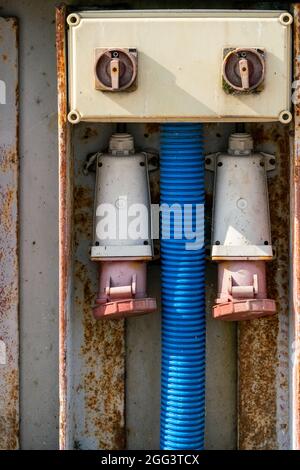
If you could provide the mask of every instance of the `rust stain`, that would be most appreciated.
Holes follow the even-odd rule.
[[[14,165],[16,164],[18,160],[18,156],[17,147],[8,147],[3,145],[1,146],[0,147],[0,166],[1,172],[5,172],[10,171],[14,169]]]
[[[19,421],[18,410],[14,405],[17,400],[18,402],[19,392],[19,373],[18,369],[11,369],[10,371],[6,370],[3,374],[2,381],[6,383],[5,389],[1,389],[1,395],[4,399],[2,404],[5,409],[5,413],[1,414],[0,419],[0,450],[12,450],[17,449],[19,444],[18,440],[19,432]]]
[[[276,448],[276,390],[275,386],[276,370],[276,365],[274,361],[276,354],[277,318],[273,317],[239,323],[239,330],[239,444],[240,450],[267,450]]]
[[[98,439],[100,449],[115,450],[125,449],[125,427],[123,410],[120,410],[120,403],[123,399],[125,391],[123,369],[124,371],[124,320],[114,320],[110,322],[98,322],[93,319],[91,310],[96,294],[90,290],[90,280],[86,279],[84,286],[83,323],[84,331],[84,342],[81,351],[85,359],[84,389],[85,395],[85,431],[87,435],[92,434]],[[102,369],[99,374],[99,366],[100,360]]]
[[[15,224],[14,216],[13,211],[16,206],[17,199],[16,194],[15,188],[11,188],[6,190],[4,194],[3,191],[0,195],[0,222],[1,226],[6,232],[10,232],[11,226]]]
[[[251,124],[250,129],[256,147],[259,151],[262,145],[272,141],[276,148],[276,168],[275,175],[270,178],[268,183],[272,238],[272,243],[276,250],[276,258],[267,264],[267,275],[268,297],[276,300],[277,308],[277,316],[244,322],[239,322],[239,397],[238,414],[239,448],[249,450],[259,449],[263,450],[276,449],[281,445],[286,445],[288,420],[288,382],[287,378],[288,364],[288,297],[289,287],[288,283],[289,261],[289,127],[278,124]],[[285,442],[279,443],[279,437],[280,433],[285,435]]]
[[[160,123],[146,123],[145,126],[145,134],[151,135],[155,133],[159,133],[160,127]]]
[[[85,209],[89,211],[90,211],[93,206],[94,201],[93,200],[93,196],[91,192],[88,188],[81,186],[74,188],[74,207],[75,213],[79,210]]]
[[[92,225],[93,221],[92,218],[91,209],[93,206],[93,202],[92,191],[87,188],[82,186],[74,187],[74,204],[73,208],[74,212],[74,243],[76,248],[79,244],[82,236],[86,236],[90,241],[92,237]]]
[[[98,441],[98,449],[119,450],[125,448],[125,433],[124,410],[125,384],[124,371],[125,355],[124,332],[124,320],[117,320],[106,322],[96,321],[92,315],[92,307],[95,301],[96,293],[93,288],[94,284],[93,273],[89,268],[88,252],[84,263],[76,259],[75,264],[75,275],[76,295],[75,300],[78,310],[82,312],[83,332],[83,340],[81,348],[81,354],[84,358],[83,381],[82,385],[84,393],[85,413],[84,432],[86,436],[91,436]],[[85,240],[91,240],[93,198],[91,189],[82,186],[74,187],[74,229],[77,247]]]
[[[93,128],[88,126],[84,128],[84,131],[81,137],[81,140],[86,141],[88,141],[89,138],[94,137],[98,135],[98,132],[96,128]]]
[[[292,440],[291,447],[295,450],[300,450],[300,178],[300,89],[299,85],[295,91],[294,120],[294,145],[292,157],[291,178],[292,182],[291,193],[291,209],[292,219],[291,217],[292,249],[291,257],[292,269],[292,318],[294,335],[293,340],[293,357],[291,379],[292,426]],[[300,81],[300,3],[294,4],[294,32],[293,36],[294,42],[294,80]]]
[[[151,200],[152,204],[159,204],[160,200],[160,188],[159,175],[159,171],[154,171],[156,172],[150,173],[149,181],[150,187]]]
[[[58,114],[58,137],[59,159],[59,400],[60,404],[59,419],[60,449],[66,449],[68,446],[68,408],[69,398],[67,394],[68,386],[67,358],[68,304],[70,302],[69,281],[71,267],[72,243],[71,237],[72,229],[72,200],[71,196],[72,180],[72,167],[69,156],[70,142],[70,132],[67,120],[67,104],[66,47],[65,21],[66,17],[66,6],[63,5],[56,8],[56,48],[57,70]]]
[[[74,426],[77,427],[76,419],[84,419],[84,436],[98,440],[98,447],[104,449],[121,449],[125,447],[124,400],[124,321],[97,322],[93,319],[91,310],[96,294],[93,290],[94,282],[87,248],[85,262],[80,261],[76,254],[83,250],[82,245],[91,240],[93,196],[88,188],[77,185],[72,189],[74,176],[70,147],[70,130],[67,120],[67,97],[65,20],[66,16],[66,6],[61,6],[56,9],[56,32],[58,91],[59,168],[59,208],[60,258],[59,278],[60,290],[59,298],[60,376],[60,448],[81,448],[80,436],[76,439],[72,439],[69,422],[75,418]],[[80,373],[81,380],[76,388],[78,393],[83,393],[84,407],[84,416],[80,416],[76,411],[71,415],[70,403],[68,393],[71,370],[68,364],[68,357],[71,352],[67,350],[68,320],[68,311],[73,314],[72,301],[73,295],[75,302],[75,313],[82,317],[83,329],[83,343],[79,353],[84,361]],[[80,139],[86,141],[97,134],[95,129],[87,127]],[[74,274],[71,267],[73,256],[72,249],[72,232],[74,236],[75,259]],[[71,278],[75,284],[74,290],[70,291]]]
[[[10,54],[1,54],[3,74],[9,73],[9,85],[14,98],[5,109],[5,120],[3,117],[3,135],[1,135],[0,158],[0,259],[1,266],[0,275],[0,340],[5,344],[5,352],[2,358],[3,362],[1,366],[0,383],[0,399],[1,405],[0,428],[0,450],[13,450],[18,448],[19,444],[19,372],[18,365],[19,355],[18,332],[18,251],[17,247],[18,241],[18,204],[17,200],[18,188],[18,72],[17,54],[18,46],[17,21],[15,18],[2,19],[0,27],[3,32],[2,40],[8,43],[10,47]]]
[[[1,319],[9,319],[10,312],[10,308],[12,304],[17,303],[18,299],[18,291],[17,287],[13,281],[10,283],[3,283],[1,278],[0,291],[0,299],[1,297],[0,307]],[[9,339],[7,331],[3,328],[0,339],[4,340],[5,339]],[[0,255],[2,260],[4,258],[2,248]],[[10,250],[9,255],[13,255],[12,249]],[[17,275],[17,272],[13,273]]]

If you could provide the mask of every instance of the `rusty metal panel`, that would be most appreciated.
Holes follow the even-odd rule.
[[[90,449],[103,449],[116,450],[125,448],[125,325],[123,320],[96,321],[92,315],[92,308],[95,301],[98,285],[98,263],[90,261],[89,256],[92,237],[93,204],[95,173],[86,176],[83,172],[83,167],[87,155],[106,147],[109,138],[114,129],[112,125],[89,125],[79,124],[73,129],[74,187],[73,195],[74,209],[74,239],[73,270],[72,274],[73,282],[73,307],[71,319],[72,370],[68,372],[72,374],[72,418],[74,425],[73,433],[73,448]]]
[[[124,418],[125,400],[125,331],[124,320],[116,320],[107,322],[95,321],[92,316],[92,307],[96,296],[98,275],[97,264],[89,261],[89,249],[92,234],[91,230],[92,222],[94,175],[85,176],[82,170],[87,154],[105,146],[113,130],[111,126],[103,125],[100,130],[94,126],[77,126],[71,131],[66,120],[67,104],[67,93],[65,23],[66,8],[63,6],[56,9],[57,34],[56,38],[57,56],[58,90],[59,156],[59,228],[60,238],[59,269],[60,297],[59,301],[60,371],[60,449],[121,449],[125,447],[125,422]]]
[[[19,444],[19,339],[18,316],[18,204],[17,198],[18,194],[18,41],[18,26],[16,18],[0,18],[0,449],[17,449]]]
[[[289,168],[290,144],[289,127],[279,124],[253,124],[246,129],[252,133],[255,148],[259,151],[264,151],[275,154],[276,160],[276,169],[269,179],[269,197],[272,232],[272,243],[275,247],[275,259],[267,265],[267,277],[269,297],[276,300],[278,313],[273,317],[240,322],[238,330],[238,393],[239,397],[238,412],[238,444],[240,449],[278,449],[283,450],[289,448],[289,434],[288,423],[289,415],[288,366],[289,340],[288,336],[289,328],[288,314],[289,310],[288,285],[289,267]]]
[[[291,414],[291,447],[295,450],[300,450],[300,85],[300,3],[294,4],[294,83],[295,89],[293,98],[294,106],[294,143],[291,168],[290,174],[291,178],[291,261],[292,265],[291,274],[291,308],[292,312],[291,331],[291,364],[290,369],[291,387]]]
[[[208,257],[205,276],[206,282],[206,395],[205,450],[235,450],[237,443],[236,415],[237,405],[237,386],[236,382],[237,372],[237,345],[236,338],[237,322],[229,322],[219,321],[212,318],[212,310],[218,289],[217,275],[217,263],[210,262]],[[204,124],[204,148],[205,154],[216,152],[224,152],[227,148],[229,136],[236,130],[235,124],[221,123]],[[207,171],[205,176],[206,180],[206,196],[205,200],[206,208],[206,232],[208,237],[207,244],[210,243],[214,189],[214,172]]]
[[[56,39],[57,61],[58,105],[58,141],[59,163],[59,406],[59,444],[61,449],[68,448],[69,425],[68,416],[70,409],[69,400],[70,390],[70,386],[68,378],[68,371],[69,357],[68,353],[69,311],[71,307],[71,289],[70,276],[72,248],[71,240],[72,220],[72,177],[72,169],[69,156],[70,148],[70,130],[66,119],[67,113],[67,87],[66,64],[65,22],[66,10],[65,6],[57,7],[56,14]]]

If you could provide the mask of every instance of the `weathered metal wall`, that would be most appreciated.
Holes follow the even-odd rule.
[[[283,450],[289,448],[289,400],[288,379],[289,357],[289,195],[290,133],[289,126],[278,124],[251,124],[247,130],[253,135],[255,149],[273,154],[276,159],[276,169],[268,175],[269,202],[271,218],[272,244],[275,249],[275,257],[273,261],[267,264],[267,284],[269,298],[276,299],[278,315],[272,317],[240,322],[238,330],[238,378],[239,400],[238,416],[239,438],[239,449],[279,449]]]
[[[300,450],[300,219],[300,114],[300,10],[300,4],[295,4],[294,9],[294,91],[293,97],[294,107],[294,131],[291,142],[292,148],[292,158],[290,172],[291,196],[291,235],[290,239],[291,245],[291,282],[290,286],[291,290],[290,300],[291,306],[290,337],[290,425],[292,438],[291,441],[291,448],[295,450]]]
[[[91,124],[82,123],[73,129],[74,170],[69,176],[74,179],[74,227],[74,256],[70,268],[68,285],[73,287],[70,294],[75,301],[69,305],[68,324],[69,331],[68,354],[60,357],[67,357],[66,378],[69,388],[66,420],[69,424],[61,437],[66,448],[123,448],[125,437],[128,449],[159,448],[160,366],[160,313],[126,321],[126,369],[125,364],[125,338],[123,321],[97,322],[92,318],[91,309],[96,296],[98,274],[97,265],[89,260],[89,249],[92,233],[93,192],[96,174],[83,175],[84,162],[89,154],[106,148],[110,134],[115,130],[115,125]],[[236,438],[236,372],[235,325],[212,321],[209,309],[213,301],[215,286],[215,266],[209,266],[207,271],[209,301],[208,308],[208,331],[207,335],[208,351],[207,382],[207,427],[206,442],[207,448],[235,448]],[[128,125],[128,129],[135,137],[136,147],[157,151],[159,139],[159,125]],[[233,126],[207,125],[208,151],[217,144],[219,150],[226,147],[228,135]],[[153,263],[149,268],[148,282],[150,293],[160,298],[160,272],[158,263]],[[159,198],[157,175],[151,174],[152,199],[157,202]],[[126,400],[124,394],[124,380],[126,372]],[[208,191],[213,188],[208,181]]]
[[[94,173],[85,177],[83,170],[84,163],[89,154],[106,148],[110,134],[116,129],[113,125],[83,123],[74,127],[71,138],[73,151],[67,151],[68,139],[64,131],[60,137],[60,162],[64,164],[60,171],[61,183],[60,196],[62,216],[60,220],[61,248],[60,256],[61,290],[60,315],[63,326],[61,345],[64,349],[60,353],[61,387],[64,414],[61,418],[61,448],[102,448],[114,449],[123,447],[127,437],[127,448],[158,448],[159,441],[160,371],[160,318],[159,314],[126,322],[127,338],[125,351],[124,321],[98,322],[92,319],[91,310],[97,291],[97,266],[88,259],[92,233]],[[214,346],[208,349],[207,368],[207,425],[206,448],[236,448],[236,391],[235,326],[211,321],[209,309],[207,343]],[[135,137],[136,148],[159,151],[159,126],[155,124],[131,124],[126,127]],[[207,151],[226,149],[229,132],[234,129],[234,125],[218,125],[207,126]],[[160,298],[159,265],[153,265],[149,270],[148,284],[154,296]],[[215,269],[208,269],[210,306],[215,292]],[[159,202],[158,178],[151,177],[152,201]],[[67,193],[70,184],[74,186],[73,197],[74,209],[67,207],[68,198]],[[64,38],[58,34],[58,50],[63,49]],[[63,77],[65,72],[58,55],[58,71]],[[62,105],[59,110],[61,117],[65,120],[65,109]],[[68,233],[72,235],[73,252],[69,244]],[[210,181],[208,188],[211,202],[212,185]],[[67,160],[75,162],[73,169],[67,164]],[[58,33],[62,29],[59,16]],[[74,302],[65,302],[69,295]],[[126,371],[126,400],[124,393]],[[73,223],[69,218],[73,213]],[[126,351],[126,370],[124,361]],[[63,89],[62,98],[66,95]]]
[[[71,312],[70,326],[71,330],[71,351],[72,358],[68,372],[72,382],[72,401],[69,419],[74,423],[72,448],[81,448],[122,449],[125,445],[125,422],[124,418],[125,398],[125,339],[124,320],[104,321],[96,321],[92,316],[92,308],[96,297],[98,278],[98,264],[89,260],[92,233],[93,209],[93,201],[95,173],[86,176],[83,172],[83,166],[87,155],[98,150],[106,147],[109,137],[113,131],[113,126],[78,125],[74,128],[73,135],[74,159],[74,190],[73,194],[74,208],[74,235],[73,282],[74,286],[73,295],[73,308]]]
[[[26,449],[50,449],[58,447],[58,196],[57,101],[55,50],[55,0],[0,0],[1,14],[18,16],[20,23],[20,225],[20,250],[21,272],[20,278],[21,366],[21,446]],[[87,153],[105,145],[111,127],[80,125],[74,133],[75,153],[74,221],[77,227],[73,285],[66,286],[74,295],[74,308],[69,310],[69,367],[74,373],[67,384],[70,400],[66,403],[62,420],[68,412],[72,417],[81,416],[78,422],[73,420],[65,434],[71,438],[66,445],[72,447],[115,446],[123,444],[123,437],[112,442],[111,436],[117,436],[126,421],[128,448],[158,447],[160,339],[159,334],[159,314],[128,321],[126,329],[126,416],[122,407],[124,390],[113,374],[109,376],[121,398],[114,403],[101,401],[102,375],[97,360],[98,354],[108,367],[123,368],[124,348],[123,326],[118,326],[114,338],[120,337],[119,345],[110,343],[112,326],[104,327],[95,324],[89,312],[95,291],[96,267],[88,261],[88,248],[91,224],[91,205],[93,176],[84,177],[80,170]],[[286,150],[280,149],[282,167],[276,177],[281,189],[271,183],[273,232],[277,236],[277,222],[280,226],[279,257],[270,268],[278,284],[271,286],[271,293],[280,299],[280,317],[249,328],[244,325],[244,339],[240,344],[240,358],[244,358],[245,376],[239,375],[242,389],[240,414],[241,447],[251,447],[252,436],[258,448],[285,447],[287,443],[287,405],[286,349],[287,341],[286,288],[285,284],[288,228],[285,211],[288,191],[283,182]],[[236,448],[235,420],[236,384],[235,326],[211,320],[208,312],[207,334],[208,340],[206,447],[211,448]],[[225,8],[224,2],[185,1],[147,2],[142,0],[125,3],[124,8],[162,7]],[[280,129],[256,126],[255,133],[260,139],[260,149],[278,150],[285,138]],[[225,149],[229,127],[207,125],[205,129],[207,140],[207,152]],[[131,125],[130,130],[134,132],[139,146],[157,146],[158,138],[157,128]],[[207,277],[207,305],[209,310],[214,298],[216,285],[215,265],[208,264]],[[148,271],[151,295],[159,295],[158,265],[152,265]],[[107,413],[105,425],[99,432],[99,419],[105,405]],[[69,4],[95,5],[95,1],[74,1]],[[110,363],[107,357],[111,347],[114,353],[115,363]],[[97,4],[111,7],[120,1],[105,1]],[[211,186],[208,180],[208,207],[211,200]],[[257,408],[262,415],[258,422],[253,411]],[[104,350],[99,342],[105,334],[106,338]],[[270,371],[260,367],[260,359],[266,367],[271,366]],[[252,390],[251,401],[247,401],[247,391]],[[258,423],[258,432],[253,432],[254,422]],[[267,393],[268,400],[263,400],[261,394]],[[71,295],[64,300],[71,304]],[[261,3],[256,7],[271,7]],[[240,2],[239,7],[250,7]],[[261,393],[256,392],[256,382]],[[247,343],[252,353],[248,354]]]
[[[0,136],[0,449],[17,449],[19,440],[19,355],[18,278],[19,274],[18,255],[18,172],[19,166],[18,143],[18,98],[19,94],[18,71],[18,24],[16,18],[0,18]]]
[[[20,307],[19,311],[20,325],[20,445],[26,449],[52,449],[58,447],[58,196],[57,145],[57,93],[55,55],[55,18],[54,1],[42,1],[28,0],[21,2],[16,0],[0,1],[1,16],[17,16],[19,24],[19,80],[20,114],[19,142],[20,170],[19,211]]]
[[[70,261],[73,255],[73,239],[72,235],[73,225],[73,180],[70,176],[73,171],[73,159],[69,158],[71,150],[71,129],[67,121],[67,50],[65,28],[66,11],[64,6],[56,9],[56,43],[57,65],[58,121],[58,148],[59,162],[58,166],[59,208],[58,214],[59,220],[59,307],[58,311],[59,321],[59,433],[59,444],[62,449],[70,446],[69,437],[72,420],[69,420],[69,416],[72,411],[72,402],[71,398],[72,382],[70,378],[69,368],[72,361],[69,347],[71,334],[70,323],[71,308],[73,304],[72,295],[73,291],[70,276],[72,265]]]

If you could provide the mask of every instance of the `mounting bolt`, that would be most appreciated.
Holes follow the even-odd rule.
[[[81,121],[81,117],[80,113],[76,110],[71,110],[68,114],[67,119],[68,117],[68,121],[72,124],[76,124],[80,122]]]
[[[282,25],[287,26],[293,23],[293,17],[290,13],[286,12],[284,13],[283,13],[279,16],[279,20]]]
[[[281,123],[286,124],[290,123],[292,120],[292,115],[290,111],[286,110],[284,110],[279,114],[278,119]]]
[[[81,19],[80,15],[79,15],[76,13],[71,13],[67,18],[67,22],[70,27],[72,27],[76,26],[80,23]]]

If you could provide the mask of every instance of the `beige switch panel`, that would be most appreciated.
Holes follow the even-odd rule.
[[[69,121],[75,123],[81,121],[158,121],[276,121],[289,122],[291,118],[290,110],[291,68],[291,29],[292,17],[289,13],[281,11],[213,11],[207,10],[149,11],[83,11],[70,14],[67,19],[69,29],[68,38],[69,70]],[[115,79],[114,91],[108,91],[95,87],[95,59],[98,50],[135,50],[137,58],[137,75],[135,87],[129,91],[117,89],[119,78]],[[251,61],[239,60],[239,73],[244,70],[242,93],[228,90],[224,85],[223,68],[224,52],[238,49],[263,51],[264,78],[254,90],[248,87]],[[108,76],[113,69],[114,62],[109,64]],[[122,70],[117,68],[117,74],[121,77]]]

